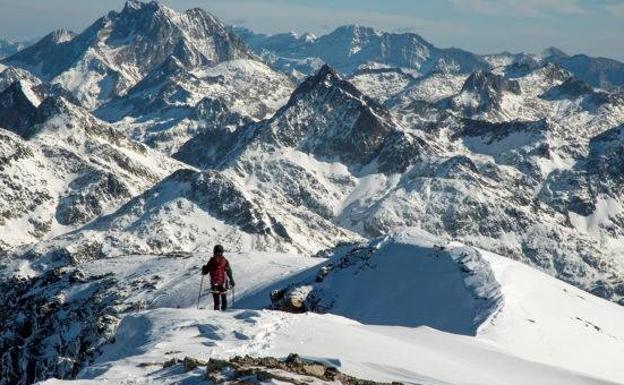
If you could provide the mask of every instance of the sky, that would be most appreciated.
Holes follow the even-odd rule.
[[[255,31],[269,33],[293,31],[325,34],[340,25],[357,23],[371,26],[390,32],[416,32],[438,47],[458,47],[482,54],[505,51],[520,52],[537,52],[554,45],[570,54],[585,53],[594,56],[608,57],[624,61],[624,0],[160,0],[168,6],[179,11],[198,6],[215,14],[228,24],[244,25]],[[121,10],[125,1],[115,0],[0,0],[0,37],[17,40],[38,38],[55,29],[64,28],[79,32],[110,10]]]

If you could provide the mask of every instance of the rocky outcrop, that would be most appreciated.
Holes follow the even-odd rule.
[[[90,363],[99,355],[101,347],[112,339],[119,320],[113,306],[117,299],[113,291],[109,290],[116,281],[110,276],[86,277],[77,270],[70,268],[52,270],[33,278],[13,278],[0,282],[0,321],[3,325],[3,332],[0,336],[0,385],[26,385],[52,377],[63,379],[73,378],[84,365]],[[70,292],[66,290],[71,287],[75,289]]]
[[[174,358],[163,363],[155,362],[142,363],[141,367],[160,366],[167,368],[178,366],[187,371],[194,370],[198,368],[205,368],[205,378],[215,384],[233,385],[242,382],[265,382],[270,381],[290,383],[297,385],[312,383],[323,385],[335,384],[348,385],[402,385],[398,382],[386,383],[360,379],[342,373],[335,367],[316,361],[302,358],[296,354],[291,353],[284,359],[269,357],[236,356],[228,360],[223,360],[211,358],[207,361],[190,357],[182,359]]]

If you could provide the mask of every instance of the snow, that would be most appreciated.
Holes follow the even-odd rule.
[[[522,264],[487,252],[483,252],[485,258],[490,264],[502,288],[505,307],[490,323],[479,330],[479,338],[493,342],[505,349],[525,358],[553,366],[569,368],[596,378],[601,378],[620,383],[624,382],[624,367],[618,363],[616,357],[621,357],[624,353],[624,311],[622,307],[594,296]]]
[[[20,81],[20,86],[22,91],[26,97],[32,104],[34,107],[38,107],[41,103],[40,97],[32,90],[33,85],[25,81]]]
[[[140,367],[140,363],[163,362],[173,357],[228,358],[235,355],[272,356],[283,357],[292,352],[337,366],[345,373],[372,380],[434,385],[465,384],[604,384],[624,382],[624,370],[615,358],[624,355],[624,312],[621,307],[590,295],[518,262],[453,242],[440,249],[441,241],[421,231],[406,229],[401,232],[374,242],[372,268],[382,268],[376,276],[364,271],[355,275],[347,270],[328,275],[323,285],[339,297],[329,314],[292,314],[276,311],[241,309],[222,312],[195,309],[194,303],[198,282],[189,276],[203,259],[196,256],[181,260],[144,256],[132,256],[97,262],[90,267],[98,272],[115,271],[129,278],[150,274],[163,275],[163,284],[156,289],[173,301],[152,300],[149,310],[128,314],[119,327],[115,344],[108,345],[94,364],[79,373],[78,380],[70,382],[51,379],[43,384],[93,385],[114,383],[139,384],[148,382],[153,384],[194,383],[202,375],[199,369],[190,372],[160,370],[154,367]],[[324,261],[284,255],[253,255],[229,254],[240,289],[238,306],[260,305],[262,296],[278,282],[297,282],[317,269]],[[471,326],[475,319],[463,316],[462,305],[477,301],[471,297],[479,287],[494,288],[502,297],[490,315],[483,320],[475,335],[433,329],[438,316],[446,315],[447,321]],[[461,263],[476,273],[463,278],[456,263]],[[420,318],[420,326],[404,324]],[[438,297],[442,293],[453,294],[447,298]],[[174,302],[183,308],[174,310]],[[388,317],[380,323],[379,316]]]
[[[591,215],[583,216],[576,213],[570,213],[570,221],[578,231],[590,234],[594,236],[599,236],[601,226],[608,225],[610,218],[619,215],[622,211],[624,209],[619,201],[613,198],[607,197],[599,197],[596,201],[596,209]]]

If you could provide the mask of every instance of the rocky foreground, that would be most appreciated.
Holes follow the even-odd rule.
[[[304,359],[293,353],[284,359],[269,357],[256,358],[249,356],[237,356],[228,360],[210,359],[206,361],[189,357],[182,359],[174,358],[161,363],[142,363],[143,367],[162,366],[162,371],[181,369],[187,371],[205,370],[204,377],[213,384],[233,385],[254,384],[261,384],[283,382],[298,385],[327,385],[331,384],[354,385],[387,385],[388,383],[359,379],[340,372],[337,368],[318,361]],[[402,383],[394,382],[392,384],[400,385]]]

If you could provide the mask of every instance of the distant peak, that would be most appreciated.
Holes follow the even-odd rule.
[[[328,80],[334,79],[340,79],[340,78],[336,71],[331,67],[327,64],[324,64],[317,72],[313,77],[314,78],[316,83],[317,83]]]
[[[166,8],[166,7],[157,1],[145,2],[138,0],[128,0],[125,5],[122,11],[122,14],[126,14],[145,11],[153,11]]]
[[[563,51],[555,47],[548,47],[541,52],[540,55],[542,59],[552,57],[557,57],[559,58],[566,57],[570,56]]]
[[[465,82],[462,88],[462,92],[473,92],[480,93],[486,91],[492,91],[498,93],[507,92],[511,92],[515,94],[520,94],[521,92],[519,83],[514,80],[509,80],[502,76],[486,70],[477,70],[470,75]]]
[[[373,28],[358,24],[351,24],[347,25],[344,25],[337,28],[333,33],[347,33],[357,35],[380,35],[383,33]]]
[[[42,40],[50,41],[58,44],[66,42],[72,40],[76,35],[77,34],[73,32],[65,29],[59,29],[52,32],[45,36]]]
[[[315,74],[309,77],[297,87],[291,96],[291,100],[289,104],[294,100],[298,99],[300,96],[305,95],[317,89],[336,86],[341,87],[344,85],[354,88],[350,83],[342,80],[335,70],[325,63]]]

